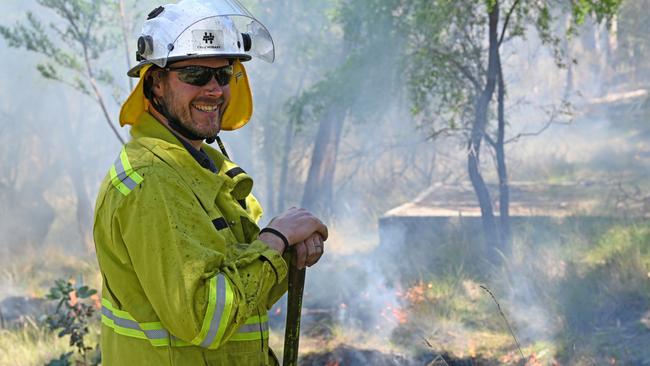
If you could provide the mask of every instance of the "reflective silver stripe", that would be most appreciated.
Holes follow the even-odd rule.
[[[109,309],[105,307],[102,307],[101,311],[103,315],[112,320],[115,325],[125,328],[141,331],[150,339],[163,339],[168,338],[169,334],[165,329],[151,330],[143,330],[137,322],[127,319],[121,318],[117,316]]]
[[[137,185],[137,184],[131,177],[127,175],[121,160],[121,153],[116,160],[114,164],[117,176],[118,179],[123,183],[131,190],[133,190]]]
[[[225,277],[221,274],[217,275],[216,292],[216,297],[217,295],[215,310],[212,319],[210,323],[210,327],[208,333],[205,338],[201,343],[201,347],[207,348],[211,345],[214,340],[216,336],[217,332],[223,313],[225,307],[226,295],[226,288]]]
[[[127,176],[125,170],[121,161],[121,154],[119,155],[114,164],[117,176],[118,177],[120,181],[124,181],[124,180]]]
[[[164,329],[160,329],[156,330],[143,330],[147,337],[151,339],[165,339],[169,337],[169,333]]]
[[[269,328],[268,322],[264,322],[264,323],[246,324],[242,325],[238,330],[237,333],[245,333],[262,332],[267,331]]]
[[[132,178],[128,176],[121,182],[124,184],[131,190],[133,190],[137,185],[137,183],[131,179]]]

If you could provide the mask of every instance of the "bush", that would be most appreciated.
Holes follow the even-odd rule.
[[[69,366],[73,364],[73,358],[75,351],[81,360],[74,363],[77,365],[99,365],[101,362],[98,346],[90,347],[87,343],[86,337],[89,333],[89,323],[95,313],[95,308],[89,303],[91,296],[96,294],[97,291],[86,286],[75,287],[71,282],[59,279],[55,283],[46,297],[51,300],[58,301],[55,313],[48,316],[46,323],[49,328],[54,331],[60,330],[57,337],[70,336],[69,346],[74,348],[74,350],[60,355],[58,359],[51,360],[46,366]]]

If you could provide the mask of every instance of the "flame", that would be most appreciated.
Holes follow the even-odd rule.
[[[402,309],[398,308],[393,308],[391,311],[393,316],[398,323],[400,324],[404,324],[407,322],[408,318],[407,312]]]
[[[469,338],[468,345],[468,351],[469,355],[471,358],[475,358],[477,355],[475,343],[470,339]]]
[[[98,310],[102,307],[100,298],[98,294],[91,295],[92,305],[96,310]]]
[[[76,292],[77,291],[71,291],[69,294],[70,298],[69,303],[70,306],[75,306],[78,302],[78,298]]]
[[[421,280],[412,287],[408,288],[404,291],[397,291],[396,296],[406,301],[411,304],[418,304],[422,303],[426,301],[426,290],[434,288],[432,283],[425,283]]]
[[[525,364],[525,366],[542,366],[543,364],[542,360],[537,357],[536,353],[532,353]]]

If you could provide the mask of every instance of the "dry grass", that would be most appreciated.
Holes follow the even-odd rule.
[[[18,329],[0,329],[0,366],[41,366],[48,362],[52,359],[57,358],[63,353],[71,351],[68,345],[68,338],[58,338],[56,333],[50,331],[33,323],[28,322],[26,326]],[[90,340],[89,344],[96,344],[99,336],[99,325],[95,324],[91,326]]]
[[[96,289],[101,288],[101,277],[94,257],[81,257],[72,255],[57,247],[48,246],[41,249],[30,249],[23,256],[3,259],[0,263],[0,299],[9,296],[24,296],[41,297],[48,293],[55,280],[60,278],[69,279],[76,281],[83,280],[86,285]]]
[[[68,253],[62,248],[51,246],[47,246],[43,248],[22,248],[21,255],[10,258],[3,258],[0,262],[0,300],[8,296],[44,297],[57,279],[62,278],[77,282],[81,281],[93,288],[100,288],[101,278],[94,257],[81,257]],[[44,365],[52,359],[58,358],[61,354],[72,350],[68,345],[68,337],[62,338],[57,337],[57,333],[47,330],[45,326],[28,320],[25,326],[14,329],[0,329],[0,366]],[[95,345],[99,338],[99,321],[91,325],[91,333],[88,344]]]

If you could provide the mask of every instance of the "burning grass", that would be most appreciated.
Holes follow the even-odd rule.
[[[650,364],[650,257],[650,226],[628,225],[590,232],[576,230],[561,234],[562,240],[539,245],[522,236],[515,239],[512,255],[504,268],[482,277],[483,270],[463,267],[471,262],[459,256],[452,258],[442,270],[430,270],[411,280],[394,281],[391,268],[370,268],[367,260],[359,260],[358,253],[346,253],[330,257],[316,270],[310,270],[304,302],[301,347],[301,365],[503,365],[582,365]],[[81,275],[91,287],[98,288],[100,280],[93,259],[78,259],[47,248],[27,258],[4,262],[0,275],[4,294],[42,296],[56,277],[77,279]],[[47,331],[34,321],[18,329],[0,329],[0,365],[39,365],[67,350],[66,341]],[[272,332],[270,342],[278,355],[282,354],[284,307],[281,303],[271,311]],[[489,284],[521,343],[523,358],[490,296],[479,287],[485,283]]]

